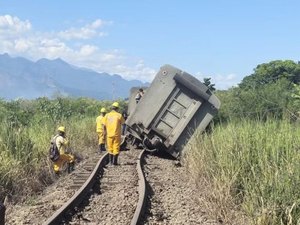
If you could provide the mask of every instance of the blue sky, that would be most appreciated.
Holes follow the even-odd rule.
[[[124,1],[79,0],[73,1],[51,0],[12,0],[6,1],[0,0],[0,53],[8,53],[14,56],[21,56],[35,61],[41,58],[55,59],[59,57],[73,65],[90,68],[96,71],[122,75],[126,79],[138,79],[144,81],[151,81],[160,67],[165,64],[170,64],[183,70],[199,78],[210,77],[218,89],[226,89],[239,83],[243,77],[252,73],[254,68],[259,64],[279,59],[290,59],[298,62],[300,53],[300,1],[292,0],[254,0],[250,1],[232,0],[188,0],[184,1],[174,0],[130,0]]]

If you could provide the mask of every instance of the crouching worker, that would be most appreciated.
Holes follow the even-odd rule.
[[[54,163],[53,168],[55,173],[58,174],[61,172],[66,162],[68,165],[68,171],[69,173],[74,170],[74,156],[71,154],[66,152],[68,145],[69,147],[69,142],[66,137],[65,127],[62,126],[58,128],[58,134],[53,138],[59,152],[59,157]]]
[[[104,117],[106,113],[106,109],[105,108],[101,108],[100,113],[100,117],[99,115],[96,119],[96,131],[98,135],[99,152],[100,153],[102,151],[106,151],[105,146],[105,138],[103,130],[103,125]]]
[[[124,119],[120,113],[118,112],[119,108],[119,103],[115,101],[112,105],[112,111],[106,114],[104,118],[103,125],[103,130],[106,136],[107,148],[107,150],[109,154],[109,164],[112,165],[117,165],[118,163],[118,156],[120,151],[121,137],[121,127],[123,123],[124,125]]]

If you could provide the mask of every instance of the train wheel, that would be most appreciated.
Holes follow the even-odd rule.
[[[145,151],[153,153],[154,152],[158,151],[159,150],[155,148],[149,140],[148,138],[144,138],[142,143],[143,145],[143,149],[144,147]]]

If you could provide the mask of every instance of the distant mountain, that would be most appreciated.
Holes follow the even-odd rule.
[[[136,80],[127,81],[118,75],[112,75],[105,73],[98,73],[89,69],[81,68],[71,65],[59,58],[54,60],[40,59],[36,63],[21,57],[12,58],[7,53],[0,55],[0,98],[9,99],[23,98],[28,99],[32,99],[43,96],[50,97],[59,94],[64,96],[85,97],[89,97],[102,100],[109,100],[119,98],[127,98],[131,87],[149,86],[149,84]]]

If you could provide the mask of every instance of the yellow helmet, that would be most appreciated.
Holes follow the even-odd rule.
[[[117,102],[115,102],[111,105],[114,107],[119,108],[119,103]]]
[[[61,126],[60,127],[59,126],[57,130],[61,132],[65,132],[65,127]]]
[[[106,113],[106,111],[107,113],[106,108],[102,107],[104,108],[101,108],[100,112],[102,113]]]

